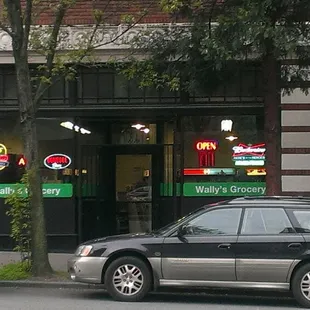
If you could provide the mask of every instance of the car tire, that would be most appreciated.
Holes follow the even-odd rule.
[[[128,256],[124,257],[121,257],[113,261],[108,267],[106,271],[104,280],[105,286],[110,296],[115,300],[125,302],[133,302],[142,300],[145,296],[151,289],[152,277],[150,269],[144,261],[136,257]]]
[[[302,307],[310,308],[310,263],[305,265],[298,268],[293,277],[291,284],[291,289],[295,299]],[[306,291],[303,291],[303,286],[306,290],[307,286],[309,290],[308,295],[308,299],[306,296]],[[308,279],[309,283],[306,283]],[[305,282],[303,285],[304,280]]]

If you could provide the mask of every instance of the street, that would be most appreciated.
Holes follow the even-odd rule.
[[[176,293],[154,293],[149,295],[143,302],[135,303],[121,303],[112,301],[110,297],[103,291],[99,290],[50,289],[42,288],[10,288],[0,287],[0,310],[17,310],[21,309],[26,310],[67,310],[71,309],[80,310],[100,310],[104,309],[109,310],[146,310],[163,310],[167,309],[172,310],[188,310],[194,308],[197,310],[201,309],[216,310],[228,309],[249,310],[269,309],[275,310],[286,309],[286,310],[299,308],[294,300],[289,297],[285,294],[272,296],[271,294],[265,294],[261,296],[249,294],[242,295],[238,294],[228,295],[224,293],[214,292],[207,294],[191,294],[182,292]]]

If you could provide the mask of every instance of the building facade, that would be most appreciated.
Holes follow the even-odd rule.
[[[102,65],[95,68],[80,66],[76,79],[71,81],[59,80],[45,94],[38,116],[38,133],[43,191],[46,214],[48,244],[50,251],[71,251],[82,241],[111,234],[145,232],[158,228],[203,205],[225,199],[247,195],[264,195],[266,190],[265,177],[267,171],[265,166],[264,117],[260,66],[254,63],[238,64],[230,78],[217,88],[211,91],[184,95],[167,89],[139,88],[136,80],[129,81],[104,64],[113,56],[124,56],[128,47],[123,41],[104,45],[95,52]],[[16,86],[10,42],[5,33],[0,34],[0,249],[8,250],[13,247],[9,234],[10,228],[5,199],[14,189],[24,170],[26,159],[23,155],[17,105]],[[295,92],[294,96],[282,96],[282,189],[284,194],[302,193],[309,194],[309,160],[310,146],[307,134],[310,115],[309,97]],[[168,18],[153,7],[147,19],[126,34],[127,39],[138,33],[139,28],[159,28]],[[73,46],[79,35],[88,31],[86,26],[64,27],[66,35],[64,50]],[[86,6],[77,8],[66,22],[78,25],[90,23]],[[33,54],[30,58],[34,65],[44,62],[40,56]],[[111,26],[109,30],[110,37],[122,31],[121,27]],[[51,22],[48,16],[40,21],[44,24]],[[107,40],[105,36],[98,40]]]
[[[310,96],[298,87],[289,95],[282,96],[281,103],[281,117],[282,131],[281,135],[282,153],[282,192],[288,195],[296,195],[294,194],[310,196],[310,139],[309,135],[310,129]]]

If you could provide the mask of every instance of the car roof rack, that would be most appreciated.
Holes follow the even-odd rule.
[[[267,201],[272,202],[270,201],[276,202],[289,203],[294,201],[298,201],[300,203],[310,203],[310,197],[300,196],[243,196],[245,197],[241,197],[233,199],[228,203],[234,204],[235,203],[246,203],[250,201],[254,201],[263,203]]]
[[[243,199],[251,200],[252,199],[271,199],[284,200],[293,199],[293,200],[297,199],[301,199],[310,200],[310,197],[300,196],[244,196]]]

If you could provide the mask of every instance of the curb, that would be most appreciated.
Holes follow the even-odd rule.
[[[44,288],[65,289],[97,289],[103,290],[105,286],[101,285],[88,284],[73,282],[64,282],[56,281],[52,282],[44,281],[0,281],[0,287],[9,287],[16,288],[20,287],[37,288]]]
[[[275,299],[279,298],[283,300],[290,300],[294,297],[289,292],[251,291],[233,290],[225,289],[212,289],[206,290],[194,289],[194,290],[170,288],[171,289],[162,289],[151,292],[151,294],[172,295],[176,294],[184,297],[189,296],[223,297],[232,299],[233,298],[243,298],[250,299],[254,298]],[[13,288],[32,288],[53,289],[57,289],[92,290],[99,290],[106,291],[104,285],[96,284],[90,284],[75,282],[68,282],[55,281],[51,282],[45,281],[38,281],[20,280],[18,281],[0,281],[0,287]]]

